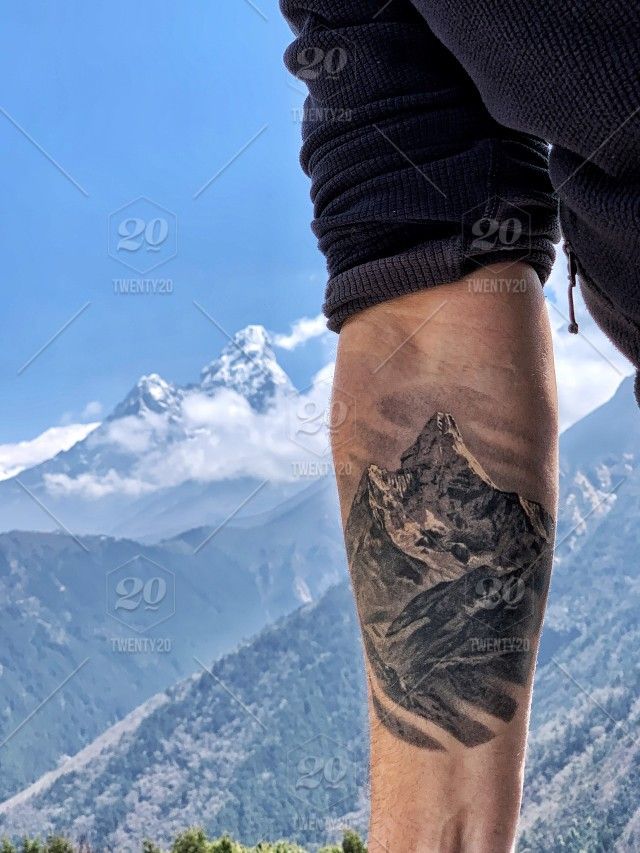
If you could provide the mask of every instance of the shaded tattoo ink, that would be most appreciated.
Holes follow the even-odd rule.
[[[376,689],[404,710],[443,729],[468,748],[490,741],[497,733],[475,713],[509,722],[518,708],[511,687],[526,685],[532,665],[535,636],[540,628],[551,567],[554,527],[553,518],[541,505],[497,488],[465,445],[452,415],[437,412],[402,456],[400,469],[391,472],[372,464],[364,472],[352,504],[346,526],[347,550],[366,651],[374,677],[372,688],[374,707],[380,722],[402,740],[427,749],[441,749],[442,744],[396,714],[376,696]]]
[[[417,747],[437,751],[443,751],[444,747],[434,738],[424,732],[416,726],[402,719],[390,710],[385,708],[372,686],[372,702],[376,716],[380,723],[388,730],[397,737]]]

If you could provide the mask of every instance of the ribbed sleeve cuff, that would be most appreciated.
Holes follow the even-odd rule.
[[[555,254],[551,240],[539,239],[531,250],[514,257],[514,253],[505,250],[494,254],[481,265],[465,257],[462,239],[458,237],[447,240],[434,241],[404,253],[363,263],[335,276],[328,282],[323,310],[328,319],[327,325],[330,330],[338,332],[345,321],[355,313],[379,303],[427,288],[454,282],[475,271],[479,272],[489,263],[522,261],[532,266],[543,285],[549,277]]]

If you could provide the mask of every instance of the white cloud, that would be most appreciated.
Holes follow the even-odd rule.
[[[609,399],[625,376],[633,372],[631,365],[616,349],[598,328],[585,307],[578,287],[573,292],[580,335],[572,335],[567,330],[568,305],[567,300],[567,281],[564,258],[560,257],[545,288],[550,321],[552,330],[558,390],[561,430],[566,428]]]
[[[142,478],[160,487],[176,485],[186,480],[214,481],[245,476],[272,481],[292,481],[296,476],[296,464],[314,460],[328,460],[328,435],[326,427],[330,385],[320,378],[305,394],[279,394],[269,410],[261,413],[254,411],[243,397],[231,390],[223,389],[212,397],[196,392],[185,397],[183,409],[186,439],[150,453],[142,460],[138,470]]]
[[[89,401],[81,413],[81,418],[84,420],[95,420],[101,417],[103,410],[102,404],[98,401]]]
[[[60,452],[69,449],[79,441],[83,439],[99,425],[94,422],[86,424],[73,424],[49,428],[34,439],[0,445],[0,480],[7,479],[18,474],[22,471],[48,460]]]
[[[304,317],[297,320],[291,325],[291,331],[287,334],[275,334],[273,337],[274,344],[283,349],[291,351],[309,340],[329,333],[326,326],[326,319],[322,313],[312,318]]]
[[[48,491],[55,495],[76,495],[90,499],[97,499],[116,493],[131,496],[138,496],[154,489],[152,485],[145,483],[134,477],[123,477],[111,468],[105,475],[97,476],[86,472],[75,477],[71,477],[66,474],[45,474],[44,479]]]
[[[323,388],[332,383],[335,370],[335,361],[331,361],[322,367],[314,376],[312,382],[313,385],[321,385]]]
[[[92,443],[95,447],[99,444],[112,445],[122,452],[131,454],[142,455],[158,445],[167,435],[170,429],[170,425],[166,418],[158,413],[147,411],[143,417],[131,415],[106,422],[103,429],[92,438]]]
[[[212,397],[196,389],[184,395],[180,423],[171,425],[159,415],[124,418],[105,425],[95,439],[95,443],[120,453],[131,454],[131,463],[124,478],[111,467],[106,474],[84,473],[75,477],[63,473],[46,476],[46,486],[54,494],[71,494],[96,499],[112,494],[138,495],[192,481],[208,482],[247,477],[274,482],[295,481],[307,463],[329,464],[329,443],[327,426],[331,375],[334,367],[331,363],[320,371],[307,391],[299,394],[280,391],[266,412],[256,412],[242,396],[233,390],[220,388]]]

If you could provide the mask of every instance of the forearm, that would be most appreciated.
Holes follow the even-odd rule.
[[[556,495],[556,410],[550,339],[542,295],[535,274],[525,265],[481,271],[475,278],[387,302],[359,314],[341,330],[334,396],[347,412],[347,420],[334,430],[336,466],[352,580],[363,632],[372,707],[372,802],[371,851],[510,851],[518,813],[533,665],[550,571]]]

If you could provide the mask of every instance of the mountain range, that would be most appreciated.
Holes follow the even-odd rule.
[[[141,377],[114,410],[96,429],[65,451],[0,483],[0,531],[29,530],[105,534],[153,543],[189,529],[223,522],[231,514],[237,519],[262,515],[303,490],[311,478],[304,472],[324,469],[328,458],[322,419],[329,384],[322,380],[303,393],[298,391],[277,361],[269,334],[258,324],[236,331],[218,357],[201,369],[199,381],[178,387],[154,373]],[[579,545],[581,537],[604,518],[616,500],[617,488],[638,464],[640,428],[635,418],[632,379],[626,378],[607,405],[596,410],[563,433],[558,531],[560,561]]]
[[[187,823],[202,823],[214,834],[229,830],[252,844],[264,837],[288,836],[308,845],[321,844],[347,824],[365,830],[367,809],[365,695],[360,644],[350,591],[344,582],[326,592],[318,603],[306,605],[204,670],[158,694],[67,762],[0,806],[0,829],[11,833],[60,831],[102,841],[104,850],[135,851],[145,834],[165,841]],[[640,811],[636,797],[640,771],[640,673],[634,657],[640,635],[640,582],[627,556],[640,550],[636,520],[640,507],[640,483],[634,482],[573,560],[564,562],[550,592],[555,609],[571,615],[572,630],[545,625],[535,691],[519,852],[528,853],[617,851],[627,853],[638,849]]]
[[[12,794],[85,744],[159,690],[193,671],[199,664],[230,650],[273,620],[318,597],[346,574],[332,484],[322,479],[264,516],[215,528],[197,528],[152,546],[106,536],[71,537],[60,533],[14,532],[0,535],[0,605],[3,614],[0,629],[0,799]],[[23,725],[37,709],[33,723]]]
[[[333,484],[323,478],[309,485],[287,484],[227,523],[188,524],[165,539],[157,535],[174,502],[180,524],[184,490],[154,491],[146,544],[112,536],[17,531],[0,535],[0,599],[3,605],[3,641],[0,647],[0,796],[0,834],[63,832],[98,840],[104,850],[133,851],[145,835],[166,839],[189,822],[203,822],[213,834],[228,830],[248,841],[285,835],[311,845],[337,834],[341,823],[366,826],[366,733],[360,644],[344,569],[344,556]],[[561,438],[561,490],[556,561],[537,674],[520,849],[531,852],[637,850],[640,819],[635,796],[640,769],[638,671],[634,656],[638,641],[640,472],[638,466],[640,422],[627,379],[610,401],[568,430]],[[285,383],[273,365],[259,378],[232,386],[232,377],[258,376],[242,351],[231,343],[201,384],[168,389],[154,380],[142,393],[129,395],[102,426],[162,422],[163,454],[192,434],[183,429],[190,401],[232,401],[259,418],[271,417]],[[31,490],[46,488],[45,473],[108,473],[122,449],[87,442],[90,436],[69,451],[18,477]],[[248,334],[262,354],[269,348],[267,336],[256,330]],[[218,482],[193,485],[193,506],[197,506],[197,488],[219,490]],[[133,450],[117,471],[124,473],[142,453]],[[230,478],[224,488],[256,481]],[[143,514],[145,508],[133,499],[128,509]]]
[[[291,465],[314,455],[291,440],[286,418],[300,402],[300,396],[277,361],[269,336],[263,326],[251,325],[235,333],[218,357],[202,368],[199,381],[178,387],[155,373],[142,376],[109,416],[81,441],[46,461],[0,483],[0,530],[66,530],[75,534],[92,533],[156,540],[196,526],[216,524],[230,514],[256,514],[271,509],[306,485],[294,472]]]

